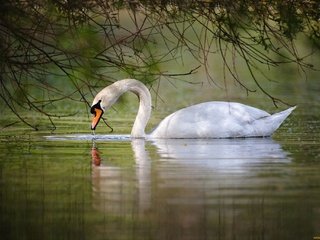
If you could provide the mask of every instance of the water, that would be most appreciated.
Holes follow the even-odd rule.
[[[80,133],[69,130],[74,122],[64,128],[62,134],[53,134],[46,132],[25,132],[20,129],[0,131],[0,239],[144,239],[233,239],[286,239],[290,240],[315,239],[320,236],[320,137],[319,86],[312,82],[304,94],[299,91],[292,91],[288,96],[289,102],[296,103],[298,107],[272,138],[182,140],[132,140],[129,135],[122,134],[118,135],[101,134],[108,131],[103,124],[99,126],[98,134],[92,135],[88,126],[82,123]],[[112,119],[115,133],[130,133],[131,118],[120,116],[117,123],[110,112],[107,118]],[[271,103],[266,103],[261,109],[269,108]],[[259,99],[250,105],[258,106]],[[158,117],[153,115],[152,121],[156,121]]]
[[[293,115],[281,128],[273,138],[184,140],[132,140],[129,135],[73,134],[52,135],[44,134],[2,136],[0,146],[0,231],[1,239],[312,239],[320,235],[320,167],[319,116],[317,112],[307,114],[302,110],[297,110]]]

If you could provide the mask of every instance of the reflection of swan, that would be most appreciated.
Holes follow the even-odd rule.
[[[181,159],[196,159],[200,158],[221,159],[245,159],[247,162],[251,159],[255,159],[259,160],[264,159],[281,159],[286,158],[286,154],[282,150],[280,145],[270,138],[253,138],[247,139],[243,138],[244,139],[169,139],[156,139],[152,141],[157,148],[161,156],[166,158]]]
[[[131,213],[133,208],[138,209],[140,213],[144,213],[150,206],[151,193],[150,189],[151,173],[150,175],[151,164],[148,153],[145,149],[145,143],[144,139],[133,139],[131,143],[132,148],[136,165],[135,176],[128,177],[129,171],[126,171],[119,167],[111,166],[107,162],[101,165],[101,153],[94,142],[91,151],[93,173],[92,171],[93,192],[95,201],[94,204],[96,208],[102,209],[107,212],[116,214],[117,215],[122,214],[126,215]],[[122,138],[115,138],[118,140],[123,141]],[[137,185],[139,188],[132,187]]]
[[[161,185],[157,186],[161,191],[165,191],[169,189],[174,189],[179,193],[170,195],[166,201],[177,207],[185,203],[190,209],[197,206],[201,209],[208,205],[219,204],[242,204],[250,199],[251,196],[264,196],[266,188],[276,186],[278,187],[283,185],[283,179],[279,180],[276,176],[283,176],[284,169],[281,165],[290,163],[291,161],[286,152],[282,150],[281,146],[270,138],[258,138],[256,139],[202,139],[198,140],[186,139],[157,139],[152,141],[156,147],[160,156],[158,163],[157,169],[161,169],[157,172],[157,180]],[[195,217],[198,213],[193,213]],[[288,174],[287,169],[285,173]]]
[[[93,142],[93,145],[91,150],[92,164],[95,166],[100,166],[101,164],[101,159],[99,150],[97,148]]]
[[[207,102],[188,107],[180,110],[166,117],[150,135],[151,138],[226,138],[264,136],[270,136],[275,131],[294,109],[294,107],[273,115],[259,109],[238,103],[224,102]],[[91,113],[95,115],[92,121],[91,129],[95,129],[103,113],[109,109],[118,99],[125,92],[130,91],[134,93],[139,97],[140,103],[138,113],[131,132],[131,136],[137,138],[141,138],[145,137],[145,128],[151,113],[151,96],[149,91],[146,86],[139,81],[132,79],[127,79],[118,81],[100,91],[96,96],[92,104]]]
[[[224,193],[229,194],[231,190],[236,194],[238,190],[244,195],[251,191],[259,195],[260,188],[264,191],[263,186],[268,185],[269,178],[263,178],[259,176],[261,167],[265,166],[277,168],[281,164],[289,163],[290,160],[279,144],[269,138],[260,138],[256,139],[153,139],[150,146],[155,146],[159,157],[151,160],[145,145],[149,142],[142,139],[132,139],[131,146],[135,162],[135,168],[133,172],[129,169],[108,165],[108,156],[104,156],[106,160],[100,165],[101,159],[97,147],[92,147],[92,162],[99,165],[93,164],[93,173],[92,177],[94,206],[99,210],[118,215],[129,215],[137,213],[141,215],[147,214],[148,210],[157,212],[157,206],[174,205],[187,202],[188,209],[198,209],[195,211],[187,210],[178,213],[186,218],[191,216],[194,220],[199,217],[199,210],[207,202],[216,203]],[[233,197],[228,195],[227,200]]]
[[[288,162],[289,160],[286,153],[282,149],[280,145],[270,138],[253,138],[247,139],[243,138],[244,139],[163,139],[153,139],[153,143],[157,148],[162,160],[166,160],[182,164],[189,165],[191,168],[195,166],[209,168],[216,170],[224,170],[230,167],[239,169],[243,167],[243,168],[247,169],[250,165],[262,163]]]
[[[134,153],[136,164],[136,174],[138,183],[139,191],[139,208],[140,212],[144,212],[146,210],[150,207],[151,193],[151,161],[149,157],[149,155],[145,148],[145,140],[143,139],[133,139],[131,143],[132,149]]]

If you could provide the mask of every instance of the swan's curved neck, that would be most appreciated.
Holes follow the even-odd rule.
[[[137,80],[131,79],[127,79],[116,82],[115,85],[118,85],[121,90],[122,94],[123,93],[130,91],[137,95],[139,99],[139,109],[131,131],[131,136],[135,138],[144,138],[145,136],[145,128],[147,124],[151,114],[151,95],[148,89],[144,84]]]

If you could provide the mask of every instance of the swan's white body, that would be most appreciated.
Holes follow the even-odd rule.
[[[271,136],[284,120],[291,112],[294,108],[289,108],[288,110],[272,115],[262,110],[238,103],[230,102],[205,102],[182,109],[166,117],[151,134],[152,137],[161,138],[225,138],[248,137]]]
[[[103,113],[112,105],[116,102],[120,95],[128,91],[130,91],[138,95],[140,102],[138,113],[132,129],[131,136],[137,138],[142,138],[146,137],[155,138],[226,138],[249,137],[262,137],[271,136],[273,133],[290,114],[296,108],[293,107],[281,112],[272,115],[262,110],[238,103],[230,102],[208,102],[202,103],[181,109],[167,116],[147,137],[144,131],[151,114],[151,96],[149,91],[144,84],[139,81],[132,79],[125,79],[116,82],[100,91],[96,96],[93,102],[92,107],[100,103]]]

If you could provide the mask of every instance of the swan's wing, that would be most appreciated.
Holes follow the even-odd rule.
[[[233,118],[233,120],[238,122],[241,123],[250,123],[256,120],[270,116],[270,114],[263,110],[246,105],[240,103],[228,102],[208,102],[210,103],[205,103],[216,109],[211,111],[215,114],[220,114],[221,117],[226,118]]]
[[[248,135],[247,132],[250,131],[250,125],[256,120],[270,116],[270,114],[262,110],[239,103],[219,102],[205,102],[185,108],[173,113],[165,118],[151,134],[153,137],[166,138],[195,138],[199,137],[203,138],[207,137],[208,138],[234,137]]]

